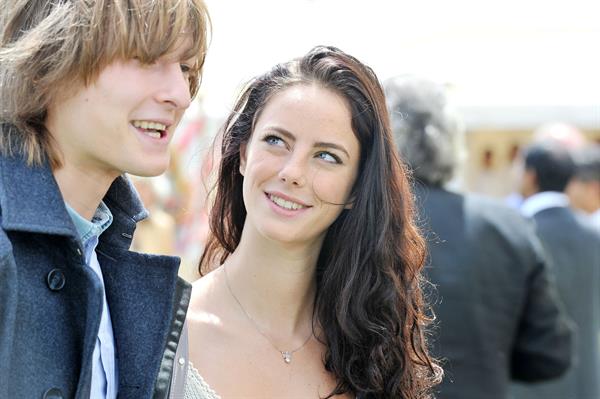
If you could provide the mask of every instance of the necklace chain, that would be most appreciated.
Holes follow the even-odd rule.
[[[283,351],[278,348],[272,341],[270,337],[260,328],[258,324],[250,315],[243,306],[232,290],[225,265],[223,265],[223,269],[225,276],[225,281],[229,292],[247,318],[248,318],[256,330],[268,341],[270,345],[282,355],[283,360],[286,364],[290,364],[292,360],[292,355],[296,352],[302,349],[309,341],[313,335],[312,330],[311,332],[303,343],[297,348],[290,351]]]

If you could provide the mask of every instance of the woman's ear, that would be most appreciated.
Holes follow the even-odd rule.
[[[355,196],[353,196],[349,198],[348,202],[344,205],[344,209],[349,210],[353,208],[353,205],[355,200]]]
[[[239,171],[242,176],[246,175],[245,174],[246,160],[246,155],[247,143],[242,143],[240,146],[240,162]]]

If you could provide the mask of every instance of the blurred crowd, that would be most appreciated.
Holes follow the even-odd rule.
[[[431,341],[434,354],[444,362],[445,378],[439,389],[440,398],[521,398],[590,399],[600,397],[600,233],[597,216],[600,206],[600,161],[599,144],[587,141],[577,129],[563,124],[548,124],[535,131],[530,142],[517,152],[504,178],[514,178],[513,193],[507,197],[494,199],[487,195],[457,192],[448,188],[462,161],[464,127],[446,99],[444,88],[432,82],[414,77],[405,76],[392,79],[386,84],[386,94],[398,150],[414,172],[417,207],[429,246],[429,259],[425,273],[432,285],[430,297],[437,323]],[[492,175],[483,170],[482,180],[502,179],[502,175]],[[486,153],[483,158],[489,161],[492,153]]]

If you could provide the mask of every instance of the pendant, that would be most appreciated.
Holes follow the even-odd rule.
[[[281,354],[282,352],[283,359],[286,364],[290,364],[292,360],[292,353],[288,351],[282,351]]]

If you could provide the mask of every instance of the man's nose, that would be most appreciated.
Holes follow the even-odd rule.
[[[165,73],[161,76],[160,89],[157,95],[158,101],[171,104],[176,109],[184,109],[188,108],[191,102],[191,98],[189,80],[186,75],[181,69],[179,62],[172,62],[165,66],[164,71]]]

